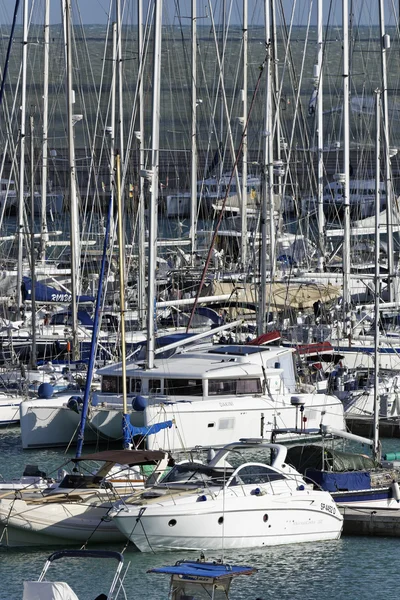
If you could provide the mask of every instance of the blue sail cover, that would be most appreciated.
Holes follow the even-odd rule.
[[[40,282],[35,282],[35,298],[36,302],[51,303],[65,303],[70,304],[73,296],[67,291],[54,288]],[[21,288],[22,299],[25,301],[27,300],[31,300],[32,282],[29,277],[24,276],[22,281]],[[94,302],[94,297],[87,295],[81,295],[77,297],[77,301],[81,303],[88,302]]]
[[[128,447],[131,439],[135,436],[141,435],[141,436],[145,437],[149,435],[155,434],[162,430],[167,428],[171,428],[173,424],[172,420],[154,424],[148,427],[136,427],[131,424],[129,414],[123,414],[122,420],[122,424],[123,440],[124,448]]]
[[[145,436],[155,434],[162,430],[167,428],[171,428],[173,424],[172,420],[154,424],[148,427],[137,427],[133,426],[130,422],[127,422],[129,432],[132,437],[139,435]]]
[[[197,578],[201,579],[205,577],[216,579],[231,577],[239,575],[250,574],[254,573],[256,569],[250,566],[240,566],[221,563],[183,561],[176,564],[177,565],[154,568],[147,571],[149,573],[161,573],[165,574],[178,575],[183,579],[197,580]]]

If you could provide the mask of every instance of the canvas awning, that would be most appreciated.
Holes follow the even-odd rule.
[[[323,303],[329,302],[341,296],[342,292],[341,287],[332,284],[314,283],[295,283],[291,284],[283,283],[274,283],[272,284],[267,284],[267,289],[266,298],[271,310],[282,310],[286,308],[303,309],[312,308],[314,303],[319,300]],[[258,301],[258,296],[256,284],[239,283],[235,284],[224,282],[215,282],[215,294],[231,294],[230,304],[247,302],[256,305]]]
[[[329,302],[341,296],[342,292],[340,287],[330,284],[311,283],[307,284],[290,284],[276,283],[271,285],[271,305],[279,310],[286,308],[303,309],[312,308],[315,302],[321,301],[323,303]],[[268,300],[268,292],[267,294],[267,302]]]

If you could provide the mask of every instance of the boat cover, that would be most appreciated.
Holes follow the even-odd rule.
[[[45,581],[41,582],[35,581],[24,581],[23,600],[79,600],[74,592],[66,582],[49,582]]]
[[[175,574],[180,576],[180,578],[187,578],[191,580],[204,577],[218,579],[229,577],[230,578],[234,576],[254,573],[256,569],[250,566],[238,566],[220,563],[183,561],[175,564],[176,565],[155,568],[148,570],[149,573],[160,573],[173,575]]]
[[[362,454],[341,451],[331,448],[323,448],[320,446],[312,444],[295,446],[288,449],[286,462],[294,467],[304,475],[308,469],[315,469],[323,471],[348,472],[349,471],[368,471],[375,468],[376,466],[372,458]]]
[[[306,476],[319,485],[322,489],[331,493],[341,491],[351,491],[366,490],[371,488],[371,477],[369,472],[365,471],[335,472],[330,472],[313,469],[307,469]]]
[[[129,465],[130,466],[144,464],[153,464],[161,460],[165,457],[165,452],[156,450],[134,450],[123,449],[119,450],[107,450],[90,454],[80,456],[72,459],[75,462],[90,461],[88,460],[98,461],[113,462],[117,464]]]

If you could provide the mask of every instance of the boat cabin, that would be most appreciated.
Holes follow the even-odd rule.
[[[136,363],[127,366],[127,392],[133,396],[142,395],[159,400],[169,398],[178,400],[190,397],[194,399],[210,399],[223,396],[253,396],[267,393],[276,394],[295,391],[295,373],[292,349],[266,346],[231,345],[227,346],[214,346],[208,349],[190,353],[177,354],[163,361],[150,370],[146,370],[145,365]],[[102,395],[122,394],[122,364],[105,366],[97,372],[102,376],[100,401],[107,400]]]

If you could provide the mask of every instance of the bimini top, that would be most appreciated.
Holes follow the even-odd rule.
[[[90,461],[88,460],[111,462],[118,464],[131,465],[129,466],[144,464],[152,464],[161,460],[165,457],[165,452],[156,450],[135,450],[121,449],[119,450],[107,450],[90,454],[83,455],[72,459],[73,462]]]
[[[196,580],[201,580],[205,578],[219,579],[230,578],[240,575],[250,575],[257,571],[255,568],[250,566],[240,566],[214,562],[188,561],[178,561],[175,565],[149,569],[147,573],[160,573],[174,575],[178,575],[181,579]]]

